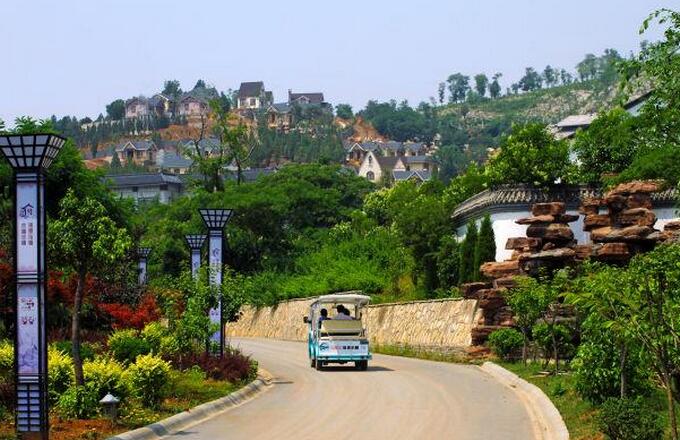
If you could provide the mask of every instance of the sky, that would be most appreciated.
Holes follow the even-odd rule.
[[[191,89],[199,77],[221,90],[237,89],[241,81],[263,81],[278,102],[287,100],[287,89],[303,92],[323,92],[328,103],[349,103],[358,111],[369,100],[407,99],[413,106],[436,95],[438,83],[452,73],[476,74],[501,72],[503,89],[519,79],[527,65],[542,69],[547,64],[572,70],[587,52],[598,54],[610,46],[625,55],[638,48],[641,39],[656,40],[661,34],[657,27],[643,37],[637,33],[643,19],[658,7],[679,8],[680,1],[642,0],[442,0],[392,1],[264,0],[251,1],[167,0],[0,0],[0,64],[0,117],[10,125],[16,116],[29,115],[38,118],[68,115],[97,117],[113,99],[158,93],[167,79],[179,79],[184,90]]]

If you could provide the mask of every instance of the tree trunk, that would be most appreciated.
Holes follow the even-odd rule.
[[[663,376],[664,385],[666,392],[667,402],[671,427],[671,434],[672,440],[678,440],[678,436],[677,423],[675,411],[675,404],[671,387],[672,386],[670,376],[668,373],[664,372]]]
[[[71,337],[72,347],[72,351],[76,384],[78,386],[84,386],[84,381],[82,361],[80,353],[80,314],[82,303],[83,293],[86,275],[85,270],[80,270],[78,274],[78,279],[75,294],[72,315]]]
[[[527,347],[528,343],[527,332],[525,329],[522,329],[523,341],[522,356],[523,364],[526,368],[527,362]]]
[[[556,338],[554,326],[555,326],[554,321],[551,327],[551,335],[553,346],[553,353],[555,361],[555,374],[557,374],[559,370],[559,359],[557,342],[557,338]]]
[[[627,378],[625,372],[625,368],[627,360],[627,347],[625,343],[621,346],[620,361],[620,398],[625,398],[627,393]]]

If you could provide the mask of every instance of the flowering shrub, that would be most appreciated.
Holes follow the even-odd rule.
[[[170,364],[162,359],[153,355],[140,355],[134,364],[130,366],[127,372],[132,390],[137,397],[145,404],[154,407],[167,395],[171,369]]]
[[[99,406],[95,393],[87,387],[80,387],[74,386],[67,389],[59,398],[56,407],[57,412],[64,418],[75,419],[86,419],[90,418],[96,414]]]

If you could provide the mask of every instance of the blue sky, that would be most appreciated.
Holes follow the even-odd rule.
[[[547,64],[571,69],[587,52],[598,53],[610,46],[625,54],[637,48],[641,39],[637,31],[646,14],[659,7],[679,7],[680,1],[600,0],[479,0],[403,1],[363,0],[328,1],[320,0],[257,1],[91,0],[2,0],[0,7],[3,67],[0,71],[0,117],[10,123],[18,114],[45,117],[52,115],[97,116],[114,99],[158,92],[165,79],[179,79],[184,89],[190,89],[199,77],[221,89],[237,88],[241,81],[263,80],[278,100],[285,100],[286,91],[323,91],[331,103],[347,102],[360,109],[370,99],[407,99],[413,105],[436,94],[437,83],[458,70],[467,74],[503,72],[503,88],[518,79],[527,65],[542,68]],[[646,38],[658,38],[658,28]]]

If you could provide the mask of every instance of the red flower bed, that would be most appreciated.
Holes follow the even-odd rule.
[[[234,382],[245,380],[250,378],[251,370],[250,358],[236,350],[225,352],[223,359],[215,356],[210,356],[205,353],[199,354],[193,354],[171,357],[167,360],[180,370],[185,370],[197,365],[206,373],[207,377],[217,380],[224,380]]]

